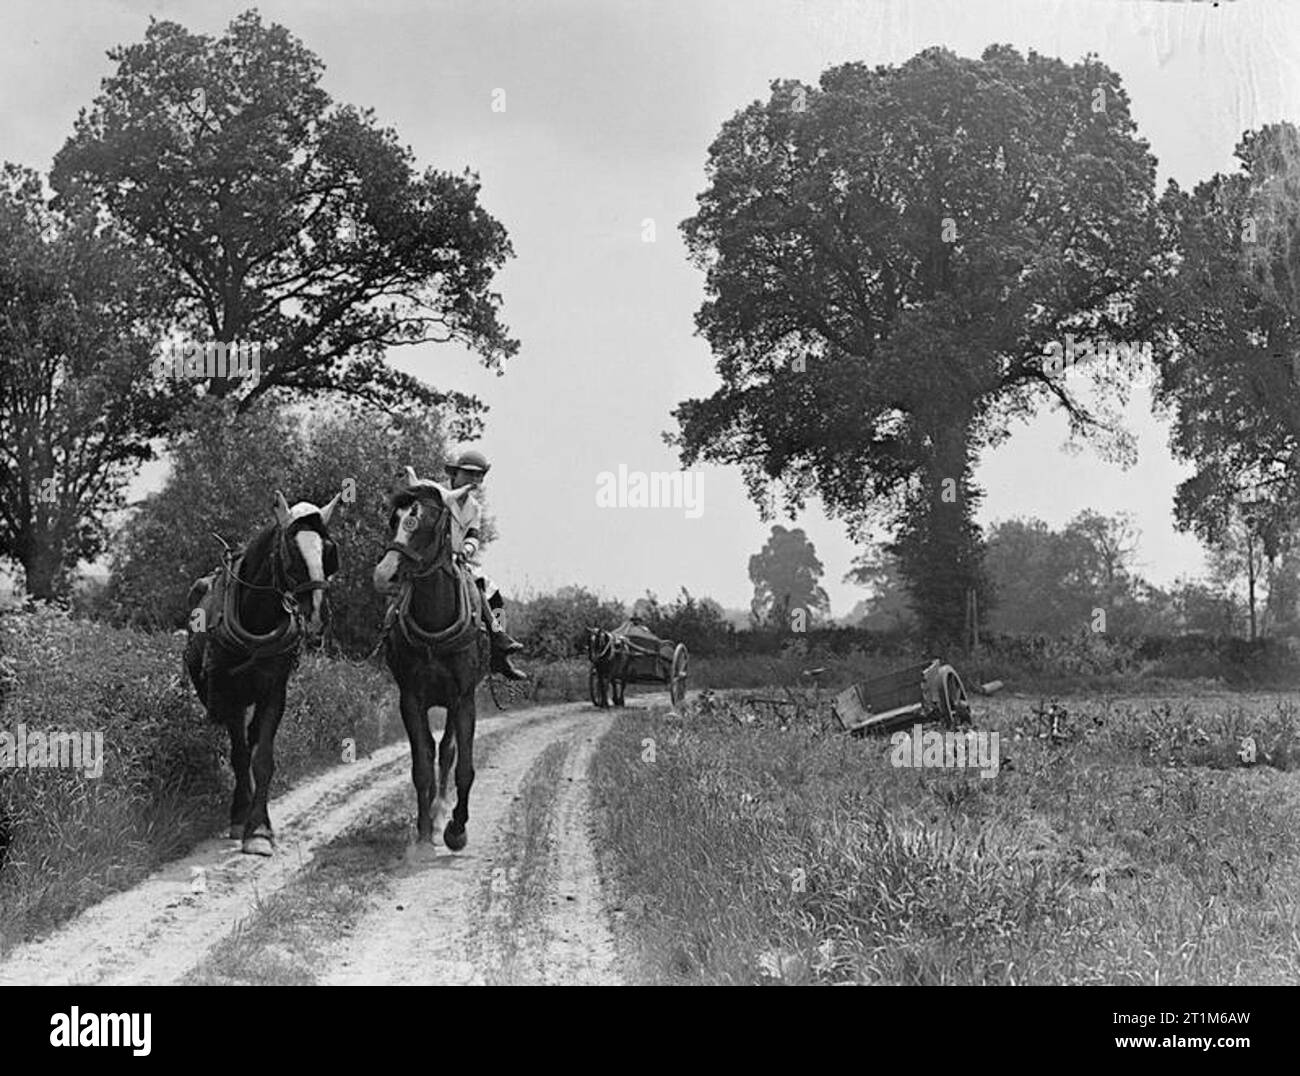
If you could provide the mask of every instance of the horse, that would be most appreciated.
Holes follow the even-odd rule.
[[[304,641],[321,638],[326,618],[324,593],[339,567],[337,545],[330,539],[327,527],[341,493],[322,508],[304,501],[290,508],[281,491],[275,491],[273,518],[242,551],[225,550],[222,569],[197,581],[189,590],[190,617],[183,664],[210,719],[229,731],[235,785],[230,814],[229,838],[242,841],[243,853],[266,856],[273,854],[274,836],[266,803],[274,768],[273,741],[285,707],[287,685]],[[310,593],[310,608],[305,613],[298,598]]]
[[[605,629],[597,627],[588,627],[587,632],[587,655],[593,671],[592,698],[598,708],[606,708],[609,704],[608,692],[613,682],[614,672],[619,656],[613,634]]]
[[[408,466],[405,481],[389,495],[391,539],[373,572],[374,589],[390,598],[383,639],[386,662],[399,688],[401,715],[411,747],[413,780],[417,802],[417,833],[413,851],[420,856],[433,847],[433,831],[447,801],[449,777],[454,764],[457,797],[454,811],[444,830],[443,841],[452,852],[466,847],[469,795],[474,778],[473,749],[476,721],[475,691],[489,669],[489,647],[479,589],[470,573],[457,563],[452,547],[450,503],[469,494],[470,487],[454,490],[420,478]],[[446,721],[438,750],[428,724],[427,713],[431,706],[445,707]]]

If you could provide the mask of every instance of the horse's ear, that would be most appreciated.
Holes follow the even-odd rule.
[[[328,526],[334,509],[341,499],[341,492],[335,495],[320,511],[320,516],[323,523]]]
[[[276,490],[274,495],[275,499],[273,509],[277,522],[282,526],[286,525],[291,517],[290,510],[282,491]]]
[[[404,470],[406,481],[408,485],[416,485],[420,483],[420,479],[418,477],[414,468],[408,465]]]

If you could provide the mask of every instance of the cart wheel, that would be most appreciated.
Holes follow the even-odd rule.
[[[592,703],[598,708],[602,709],[608,707],[607,686],[606,681],[597,668],[593,665],[589,674],[589,692]]]
[[[626,680],[615,679],[611,681],[613,701],[614,706],[621,707],[625,706]]]
[[[947,669],[943,674],[940,686],[940,695],[941,719],[944,726],[950,728],[971,724],[971,713],[969,703],[964,686],[955,670]]]
[[[673,654],[669,683],[670,696],[674,709],[682,705],[686,696],[689,655],[687,649],[684,644],[677,644]]]

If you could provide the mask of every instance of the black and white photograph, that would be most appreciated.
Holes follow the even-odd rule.
[[[225,992],[197,1012],[171,989],[147,1012],[119,987],[353,987],[308,994],[323,1025],[386,986],[885,986],[892,1013],[956,1005],[940,987],[1031,987],[973,993],[975,1006],[1039,1005],[1062,1014],[1042,1035],[1087,1034],[1104,1055],[1258,1050],[1263,988],[1300,981],[1300,0],[5,0],[0,33],[0,987],[21,987],[41,1049],[160,1057],[170,1015],[218,1030]]]

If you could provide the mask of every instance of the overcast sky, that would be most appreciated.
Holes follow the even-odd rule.
[[[597,476],[602,470],[673,471],[679,463],[661,437],[679,400],[709,394],[717,385],[709,349],[692,331],[703,277],[688,265],[677,225],[694,212],[708,146],[724,120],[785,77],[814,83],[825,67],[843,62],[898,63],[936,43],[973,58],[995,41],[1076,61],[1092,50],[1122,76],[1139,127],[1159,162],[1158,184],[1173,176],[1185,187],[1233,165],[1232,150],[1243,130],[1300,114],[1300,1],[1240,0],[1218,4],[1153,0],[858,0],[854,2],[473,2],[347,3],[331,1],[258,4],[265,20],[283,23],[325,62],[324,87],[339,101],[372,107],[426,165],[480,173],[483,205],[507,227],[518,255],[499,277],[504,319],[523,347],[501,378],[487,374],[466,354],[432,344],[391,354],[393,363],[438,385],[477,393],[491,408],[482,447],[495,463],[488,488],[501,533],[485,563],[509,592],[577,583],[629,600],[650,589],[667,599],[682,585],[736,608],[749,605],[747,563],[768,533],[734,469],[702,468],[703,512],[597,508]],[[1065,454],[1065,419],[1047,411],[982,460],[974,474],[987,491],[980,522],[1033,515],[1059,527],[1082,508],[1132,513],[1141,532],[1141,570],[1159,585],[1204,567],[1199,545],[1171,529],[1171,497],[1185,471],[1169,457],[1167,430],[1140,389],[1127,412],[1141,458],[1128,472],[1101,460],[1091,449]],[[110,68],[106,49],[141,39],[151,14],[215,35],[248,3],[69,3],[56,0],[9,0],[0,48],[0,158],[45,170]],[[814,501],[797,521],[815,541],[837,616],[864,595],[841,580],[856,550]],[[505,112],[491,109],[496,90],[505,90]],[[646,218],[654,221],[654,242],[642,241]]]

